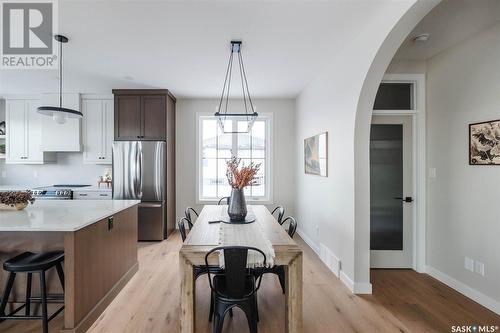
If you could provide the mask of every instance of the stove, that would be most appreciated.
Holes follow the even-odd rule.
[[[64,184],[57,184],[52,186],[44,187],[39,187],[32,189],[32,193],[34,198],[40,200],[69,200],[73,199],[73,188],[79,188],[88,187],[92,185],[86,185]]]

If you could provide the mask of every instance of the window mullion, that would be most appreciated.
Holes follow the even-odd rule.
[[[238,156],[238,135],[237,133],[233,133],[232,136],[232,149],[231,153],[235,155],[233,156]],[[232,120],[233,131],[235,131],[235,127],[237,132],[237,127],[238,125],[236,120]]]
[[[254,158],[265,164],[266,170],[263,175],[265,179],[264,188],[256,188],[250,187],[248,192],[249,196],[249,200],[269,198],[271,189],[270,176],[271,171],[268,164],[270,158],[269,153],[271,136],[268,119],[262,119],[262,123],[259,124],[259,134],[263,122],[265,131],[264,135],[263,150],[264,156],[256,156],[254,150],[257,138],[253,136],[256,130],[252,129],[246,134],[241,135],[248,135],[248,146],[244,147],[250,151],[244,156],[239,155],[239,147],[240,135],[236,133],[231,134],[230,144],[231,149],[231,153],[239,158],[249,159],[249,163],[255,163]],[[202,195],[209,189],[205,187],[205,181],[211,178],[212,173],[205,175],[203,173],[203,162],[205,161],[209,164],[210,158],[204,159],[203,150],[203,137],[205,128],[213,133],[212,128],[208,128],[209,123],[204,123],[204,119],[212,121],[213,117],[202,117],[199,121],[199,134],[200,164],[199,176],[201,185],[198,188],[201,193],[199,197],[202,200],[212,200],[211,196],[215,195],[214,199],[219,198],[222,194],[227,192],[224,183],[224,179],[220,172],[225,167],[222,162],[219,166],[219,161],[225,161],[226,159],[221,150],[222,138],[223,134],[217,123],[215,130],[215,152],[210,154],[215,157],[215,166],[216,180],[215,193],[206,197]],[[228,120],[228,124],[230,122],[235,132],[237,132],[239,121],[235,119]],[[214,189],[209,181],[206,186],[212,187],[211,191]],[[256,196],[255,191],[262,194]],[[209,165],[207,171],[211,171]],[[259,149],[259,154],[262,152]]]

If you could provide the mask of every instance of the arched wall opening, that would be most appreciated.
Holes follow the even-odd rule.
[[[357,105],[354,138],[354,259],[355,264],[354,271],[355,284],[361,293],[371,292],[370,275],[370,164],[369,159],[370,129],[373,106],[377,90],[387,69],[397,50],[414,27],[441,1],[439,0],[431,1],[417,1],[401,18],[393,28],[381,45],[372,63],[364,80]]]
[[[369,213],[370,209],[369,192],[369,158],[368,152],[371,110],[378,86],[387,67],[396,51],[410,31],[440,0],[409,0],[403,1],[364,2],[363,13],[358,7],[359,21],[357,28],[315,80],[308,85],[297,98],[295,108],[296,167],[295,172],[295,214],[299,223],[299,234],[353,293],[372,293],[369,277],[370,256],[369,245]],[[304,161],[303,139],[328,131],[328,177],[311,176],[304,173],[303,165]]]

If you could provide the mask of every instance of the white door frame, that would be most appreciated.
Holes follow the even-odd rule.
[[[404,83],[411,83],[414,85],[413,94],[413,110],[373,110],[373,115],[395,115],[399,116],[404,115],[412,115],[413,137],[413,195],[415,207],[413,211],[413,269],[420,273],[425,272],[426,260],[426,131],[425,108],[425,74],[385,74],[381,83],[393,82]]]

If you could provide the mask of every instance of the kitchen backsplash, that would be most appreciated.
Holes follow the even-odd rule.
[[[7,164],[4,161],[0,162],[0,185],[25,185],[32,186],[36,185],[69,184],[84,184],[97,185],[98,177],[104,174],[104,170],[111,167],[111,165],[105,165],[83,164],[83,158],[82,153],[57,153],[57,163],[37,165]]]

